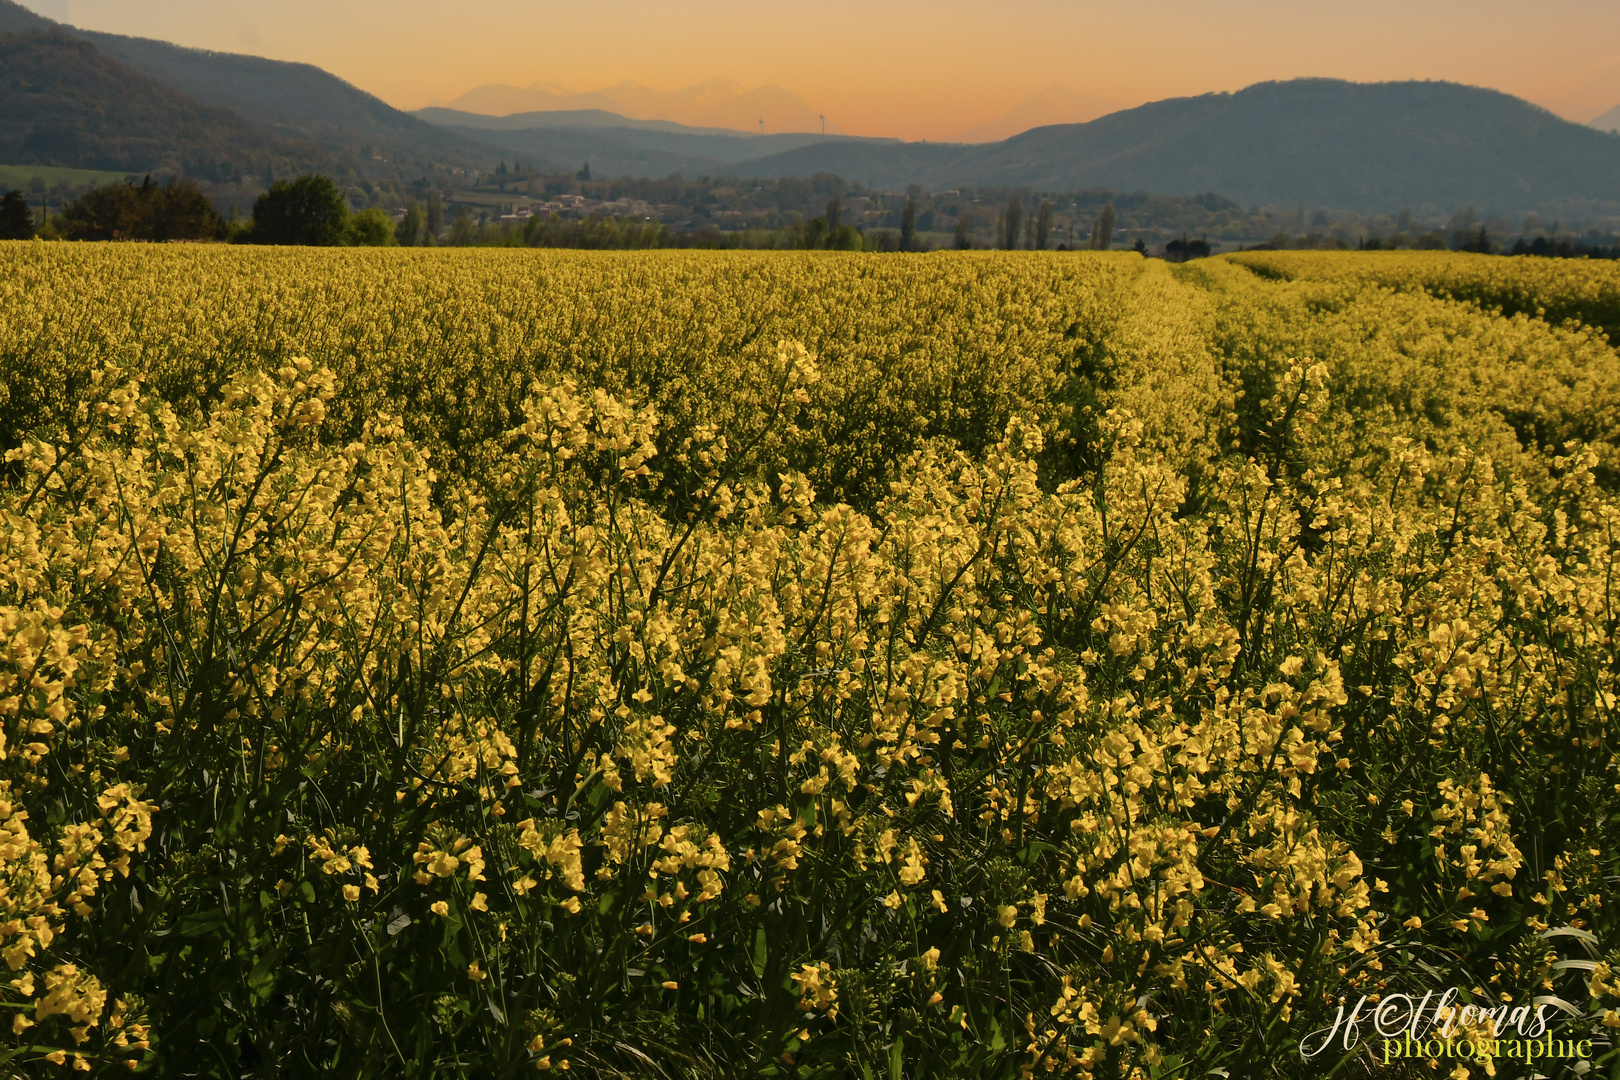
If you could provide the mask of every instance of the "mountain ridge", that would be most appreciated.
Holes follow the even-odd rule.
[[[603,110],[638,120],[663,120],[691,127],[716,127],[751,133],[758,131],[758,119],[765,119],[767,134],[820,132],[821,115],[796,94],[772,83],[746,90],[736,80],[716,77],[672,91],[657,91],[630,80],[596,90],[579,92],[541,81],[524,88],[490,83],[467,91],[442,107],[469,113],[497,116],[537,112]],[[834,124],[828,124],[826,134],[845,134]]]
[[[996,118],[970,127],[956,134],[950,142],[981,143],[1003,141],[1036,127],[1067,123],[1084,123],[1132,105],[1124,100],[1084,95],[1054,83],[1030,95]]]
[[[526,166],[571,172],[586,162],[596,176],[720,175],[754,159],[822,143],[845,142],[900,145],[900,140],[797,133],[762,135],[722,128],[700,128],[664,121],[631,119],[601,110],[543,111],[497,117],[430,106],[414,115],[470,138],[476,138],[514,153]]]
[[[1355,83],[1330,78],[1263,82],[1241,90],[1151,102],[1085,123],[1035,128],[1001,142],[960,147],[910,143],[897,147],[816,146],[799,148],[748,163],[743,176],[776,176],[828,171],[888,187],[917,182],[937,190],[961,185],[1022,186],[1051,191],[1099,187],[1187,196],[1214,192],[1248,205],[1308,205],[1384,211],[1401,206],[1454,210],[1469,206],[1511,212],[1600,205],[1620,213],[1620,138],[1562,119],[1548,110],[1498,91],[1439,81]]]
[[[590,129],[613,128],[733,137],[748,134],[731,128],[698,127],[665,120],[641,120],[598,108],[571,110],[543,110],[502,115],[474,113],[443,106],[428,106],[410,114],[436,126],[461,127],[491,131],[510,131],[558,128]]]

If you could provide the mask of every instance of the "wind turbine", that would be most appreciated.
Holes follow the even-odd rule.
[[[763,137],[764,131],[764,122],[762,116],[758,121],[760,128],[760,132]]]
[[[825,119],[826,119],[824,114],[820,114],[821,128],[821,133],[825,136]]]

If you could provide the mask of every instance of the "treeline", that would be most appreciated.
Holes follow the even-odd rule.
[[[675,229],[664,223],[604,215],[575,218],[535,216],[515,226],[488,221],[476,222],[464,208],[455,215],[442,239],[432,226],[430,210],[414,202],[396,229],[396,242],[408,246],[572,248],[588,250],[691,249],[740,250],[831,250],[885,252],[920,249],[903,247],[899,233],[880,229],[870,234],[838,221],[837,198],[829,204],[828,214],[777,229],[747,229],[723,231],[711,225],[690,229]]]
[[[878,244],[908,250],[936,247],[1086,249],[1099,242],[1095,232],[1106,211],[1108,239],[1145,237],[1156,243],[1178,234],[1264,236],[1276,231],[1276,221],[1259,211],[1247,211],[1213,193],[1189,197],[1117,192],[1104,187],[1064,193],[1041,192],[1026,186],[965,188],[936,192],[911,184],[903,192],[879,191],[828,172],[805,178],[764,179],[717,176],[646,178],[594,178],[587,167],[572,173],[542,174],[518,164],[504,164],[461,189],[487,196],[545,199],[571,195],[606,203],[623,199],[644,201],[671,228],[700,232],[712,226],[728,232],[770,230],[795,246],[840,246],[824,209],[837,198],[842,208],[840,224],[853,226]],[[455,178],[441,175],[433,183],[448,201],[457,198]],[[431,191],[425,177],[416,194],[425,200]],[[819,217],[825,238],[810,235]]]
[[[1170,237],[1142,229],[1141,220],[1172,205],[1216,216],[1238,212],[1235,205],[1212,194],[1186,199],[1095,191],[1040,198],[1021,188],[967,190],[930,194],[915,186],[904,193],[839,193],[851,187],[832,174],[732,188],[709,180],[592,181],[584,169],[568,182],[600,199],[684,195],[716,211],[673,223],[664,217],[616,217],[605,207],[584,217],[539,214],[519,220],[475,218],[473,207],[449,203],[438,188],[422,187],[425,198],[410,200],[399,223],[380,204],[352,212],[349,198],[376,200],[383,192],[344,193],[330,178],[316,174],[276,182],[254,202],[250,218],[219,214],[202,186],[190,178],[108,184],[88,190],[38,221],[21,190],[0,196],[0,239],[195,241],[328,246],[490,246],[598,249],[697,248],[917,252],[941,248],[1017,250],[1109,250],[1118,245],[1178,262],[1205,257],[1217,248],[1190,228]],[[1530,226],[1512,243],[1497,240],[1500,221],[1485,225],[1465,209],[1443,227],[1421,225],[1410,212],[1365,226],[1397,226],[1394,232],[1347,235],[1343,224],[1323,231],[1280,232],[1246,249],[1441,250],[1567,258],[1620,259],[1620,241],[1611,236],[1531,235]],[[740,221],[733,210],[744,193],[784,206],[830,192],[816,213],[802,211]],[[496,173],[497,183],[561,187],[561,181],[514,170]],[[1297,224],[1307,220],[1303,208],[1293,213]],[[724,228],[716,217],[731,214]]]
[[[1508,256],[1532,256],[1556,258],[1620,259],[1620,239],[1615,236],[1576,238],[1541,235],[1520,235],[1510,243],[1498,241],[1486,226],[1448,233],[1438,229],[1412,234],[1397,233],[1388,237],[1373,235],[1352,242],[1341,236],[1315,234],[1293,237],[1282,234],[1263,244],[1251,246],[1247,250],[1354,250],[1371,251],[1420,250],[1449,251]]]
[[[1528,255],[1557,258],[1620,259],[1620,239],[1610,236],[1608,244],[1592,243],[1539,236],[1529,240],[1523,237],[1518,238],[1507,253],[1514,255]]]
[[[312,175],[274,183],[254,204],[252,217],[245,221],[220,216],[202,189],[191,179],[171,179],[160,185],[149,176],[139,184],[128,182],[96,186],[63,206],[56,216],[37,222],[21,191],[9,191],[0,197],[0,239],[42,238],[93,241],[197,242],[201,241],[328,246],[386,246],[395,243],[395,223],[387,212],[376,206],[352,213],[343,194],[328,177]]]

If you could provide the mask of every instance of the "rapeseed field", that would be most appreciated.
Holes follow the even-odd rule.
[[[1451,992],[1446,1045],[1496,1015],[1533,1015],[1608,1071],[1620,1022],[1620,759],[1616,758],[1620,393],[1616,276],[1596,264],[1441,254],[1256,253],[1173,266],[1127,254],[624,253],[271,249],[0,243],[0,959],[0,1058],[8,1075],[447,1077],[1127,1077],[1430,1075],[1373,1032],[1377,1002]],[[1439,1054],[1449,1075],[1519,1075],[1509,1053]]]

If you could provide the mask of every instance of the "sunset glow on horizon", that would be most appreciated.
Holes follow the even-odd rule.
[[[630,81],[668,92],[719,77],[750,87],[780,85],[847,133],[947,140],[999,117],[1050,85],[1124,104],[1240,88],[1264,80],[1319,76],[1365,81],[1442,79],[1504,90],[1582,123],[1620,104],[1620,4],[1559,0],[1539,5],[1447,2],[1289,3],[1281,0],[1177,1],[1125,4],[1017,0],[1002,4],[834,1],[795,5],[712,0],[675,5],[636,0],[572,5],[511,0],[452,6],[419,0],[263,3],[246,0],[24,0],[25,6],[74,26],[319,65],[402,109],[444,104],[481,85],[550,83],[579,93]]]

